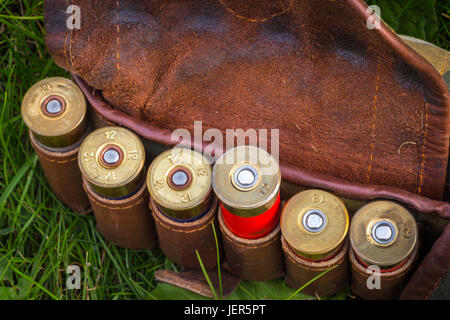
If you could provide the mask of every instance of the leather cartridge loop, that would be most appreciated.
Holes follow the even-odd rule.
[[[82,180],[81,173],[78,166],[78,154],[79,146],[76,146],[71,149],[62,152],[52,151],[45,148],[40,144],[29,129],[29,135],[31,144],[38,156],[41,165],[48,182],[52,190],[58,199],[70,207],[76,212],[82,214],[86,214],[92,211],[90,204],[82,185]]]
[[[85,179],[83,179],[83,185],[89,197],[97,224],[96,226],[100,233],[108,240],[120,247],[132,249],[154,249],[157,245],[156,232],[153,218],[148,207],[148,201],[149,197],[144,182],[135,194],[123,199],[117,200],[113,200],[102,197],[96,193]]]
[[[237,276],[244,280],[251,281],[267,281],[278,278],[283,276],[285,272],[284,268],[283,253],[280,240],[281,234],[280,227],[278,224],[273,231],[261,238],[255,239],[246,239],[238,236],[231,232],[224,222],[221,208],[218,209],[218,219],[223,242],[225,259],[233,273]]]
[[[398,299],[409,278],[410,273],[418,255],[418,247],[417,245],[406,263],[399,268],[391,272],[381,273],[379,274],[380,278],[380,289],[375,288],[371,289],[368,288],[367,281],[370,276],[376,276],[371,272],[367,272],[365,267],[360,264],[355,256],[354,252],[350,246],[348,254],[351,267],[351,293],[357,297],[367,300],[393,300]]]
[[[216,243],[214,235],[213,226],[216,232],[219,249],[219,261],[221,260],[222,254],[219,231],[217,225],[216,214],[218,206],[218,201],[215,196],[208,212],[198,219],[190,222],[178,222],[171,219],[164,215],[157,206],[154,200],[150,196],[150,206],[155,222],[158,239],[160,248],[169,259],[185,268],[192,269],[200,269],[201,267],[196,252],[197,251],[205,268],[211,268],[216,266],[218,261]]]
[[[301,291],[304,293],[313,296],[317,295],[320,297],[330,296],[346,288],[349,282],[349,269],[348,254],[349,242],[347,238],[342,248],[332,259],[319,262],[308,261],[301,258],[291,249],[284,238],[282,236],[282,246],[285,255],[286,275],[286,284],[294,289],[298,289],[328,269],[334,268],[310,284]]]

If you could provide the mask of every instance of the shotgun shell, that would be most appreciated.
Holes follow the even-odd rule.
[[[62,202],[68,205],[75,211],[84,215],[91,211],[91,206],[83,188],[81,176],[77,161],[79,147],[84,136],[89,132],[85,97],[75,83],[68,79],[56,77],[43,80],[33,85],[26,93],[22,102],[21,111],[24,122],[29,129],[30,142],[39,158],[40,163],[51,189]]]
[[[148,171],[147,180],[147,187],[152,198],[156,203],[161,212],[168,217],[176,221],[185,222],[196,220],[205,214],[211,206],[211,168],[208,160],[199,152],[186,148],[177,148],[179,147],[165,151],[153,160]]]
[[[376,265],[380,268],[382,273],[393,271],[401,267],[408,259],[415,248],[417,241],[417,225],[413,216],[402,206],[390,201],[376,201],[368,204],[358,210],[352,218],[350,230],[350,243],[358,262],[366,268],[372,265]]]
[[[80,147],[79,156],[79,165],[83,176],[95,192],[106,198],[113,199],[119,199],[127,197],[136,192],[138,188],[142,185],[145,173],[144,174],[145,152],[144,147],[139,137],[129,130],[121,127],[105,127],[94,131],[86,137]]]
[[[332,194],[321,190],[307,190],[297,194],[287,201],[281,215],[281,229],[283,236],[290,247],[302,258],[309,261],[325,261],[334,257],[341,249],[347,234],[349,226],[349,218],[346,207],[340,199]]]
[[[225,225],[236,235],[243,238],[252,239],[260,238],[268,234],[278,225],[281,208],[280,195],[281,174],[279,166],[275,159],[263,149],[253,146],[239,146],[225,152],[216,162],[213,168],[213,189],[219,199]]]
[[[24,122],[31,131],[34,137],[44,146],[48,148],[59,149],[70,147],[80,140],[84,135],[87,129],[86,104],[85,98],[81,91],[75,83],[65,78],[55,77],[42,80],[34,85],[28,90],[23,99],[21,109]]]

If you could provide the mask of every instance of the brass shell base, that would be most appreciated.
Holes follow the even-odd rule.
[[[86,99],[79,87],[70,79],[59,77],[50,77],[42,80],[34,84],[26,93],[22,101],[21,109],[22,117],[26,125],[33,133],[35,137],[41,144],[51,148],[64,148],[72,145],[79,141],[86,131],[88,123],[86,115],[87,106]],[[60,105],[60,111],[51,114],[45,107],[50,100],[58,101]]]
[[[150,195],[158,205],[159,209],[166,215],[176,220],[183,221],[194,220],[207,211],[211,204],[212,189],[211,184],[211,168],[209,162],[200,152],[185,148],[173,148],[159,154],[152,162],[148,170],[147,177],[147,185]],[[184,184],[178,185],[173,181],[174,173],[184,173],[186,180]]]

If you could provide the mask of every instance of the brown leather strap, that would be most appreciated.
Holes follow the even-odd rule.
[[[223,220],[221,209],[219,207],[218,214],[218,219],[222,237],[225,258],[232,272],[237,276],[244,280],[251,281],[266,281],[282,277],[285,273],[284,269],[283,254],[280,241],[281,233],[279,225],[269,234],[262,238],[258,239],[246,239],[236,236],[228,229]]]
[[[36,152],[45,175],[50,186],[57,198],[70,207],[76,212],[82,214],[86,214],[92,211],[89,201],[82,186],[81,174],[78,165],[78,153],[79,147],[75,147],[69,151],[59,152],[50,151],[45,149],[34,137],[30,130],[29,134],[32,146]]]
[[[178,222],[169,218],[162,213],[157,206],[154,200],[150,196],[150,206],[155,220],[157,233],[160,247],[166,256],[174,262],[188,269],[200,269],[201,267],[196,252],[197,251],[206,269],[216,267],[218,261],[213,226],[215,229],[219,247],[219,261],[221,260],[222,254],[219,231],[218,230],[216,220],[216,214],[218,206],[218,201],[216,197],[213,197],[212,205],[208,212],[198,219],[191,222]]]
[[[95,193],[91,186],[83,179],[83,185],[89,197],[97,223],[97,228],[102,235],[108,240],[117,245],[124,248],[135,249],[154,249],[157,245],[156,233],[153,218],[148,207],[148,202],[149,196],[145,184],[133,195],[127,198],[119,200],[113,200],[107,199]]]
[[[450,267],[450,224],[447,224],[446,228],[438,240],[434,244],[432,248],[415,272],[401,294],[400,299],[407,300],[420,300],[429,299],[440,284],[441,280],[448,271]]]
[[[358,262],[351,247],[348,254],[349,256],[351,268],[351,293],[357,297],[368,300],[393,300],[398,299],[409,278],[412,268],[416,261],[418,254],[418,246],[416,246],[408,261],[401,267],[391,272],[381,273],[380,280],[380,289],[369,289],[367,285],[367,278],[373,274],[371,273],[367,273],[365,268]]]
[[[283,179],[295,184],[312,188],[318,188],[330,190],[340,196],[358,200],[368,201],[378,199],[388,199],[398,201],[408,206],[413,208],[422,213],[434,213],[445,219],[450,219],[450,203],[438,201],[403,190],[398,188],[386,186],[365,184],[351,183],[344,180],[328,176],[318,173],[311,173],[296,167],[285,165],[281,167]]]
[[[97,112],[96,112],[94,108],[88,108],[89,118],[90,118],[93,125],[94,129],[97,129],[102,128],[108,126],[115,126],[116,124],[110,121],[109,121],[103,117]]]
[[[328,261],[316,262],[312,262],[299,258],[288,245],[283,236],[282,238],[282,247],[285,254],[286,276],[286,284],[294,289],[298,289],[325,271],[333,267],[336,267],[325,274],[304,288],[301,292],[309,295],[323,297],[332,295],[346,288],[349,282],[349,266],[347,253],[350,241],[346,241],[341,251],[334,257]]]

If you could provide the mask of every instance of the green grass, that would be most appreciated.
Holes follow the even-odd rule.
[[[449,51],[450,45],[450,1],[442,0],[368,0],[367,3],[371,5],[377,5],[380,7],[383,20],[391,26],[397,33],[411,36],[425,40],[445,49]]]
[[[59,202],[50,190],[28,139],[27,130],[20,116],[20,106],[23,95],[36,81],[53,76],[69,76],[66,72],[55,65],[46,50],[44,41],[43,2],[34,0],[24,1],[0,0],[0,114],[0,299],[146,299],[201,298],[195,294],[164,284],[158,284],[154,279],[154,271],[160,268],[177,270],[177,266],[167,259],[159,249],[138,251],[119,248],[105,241],[96,230],[94,216],[79,216]],[[406,1],[404,12],[395,11],[386,19],[394,24],[399,21],[398,30],[405,30],[416,36],[423,32],[424,38],[445,48],[449,47],[448,19],[443,14],[449,15],[449,9],[444,0],[434,7],[435,16],[430,18],[430,11],[413,5],[416,1]],[[293,296],[294,291],[286,287],[282,279],[263,283],[242,282],[230,299],[285,299]],[[82,275],[81,290],[66,290],[66,268],[70,265],[80,265]],[[424,28],[409,29],[401,22],[416,16],[419,22],[425,20]],[[333,298],[345,298],[345,291]],[[294,298],[309,298],[299,293]]]

